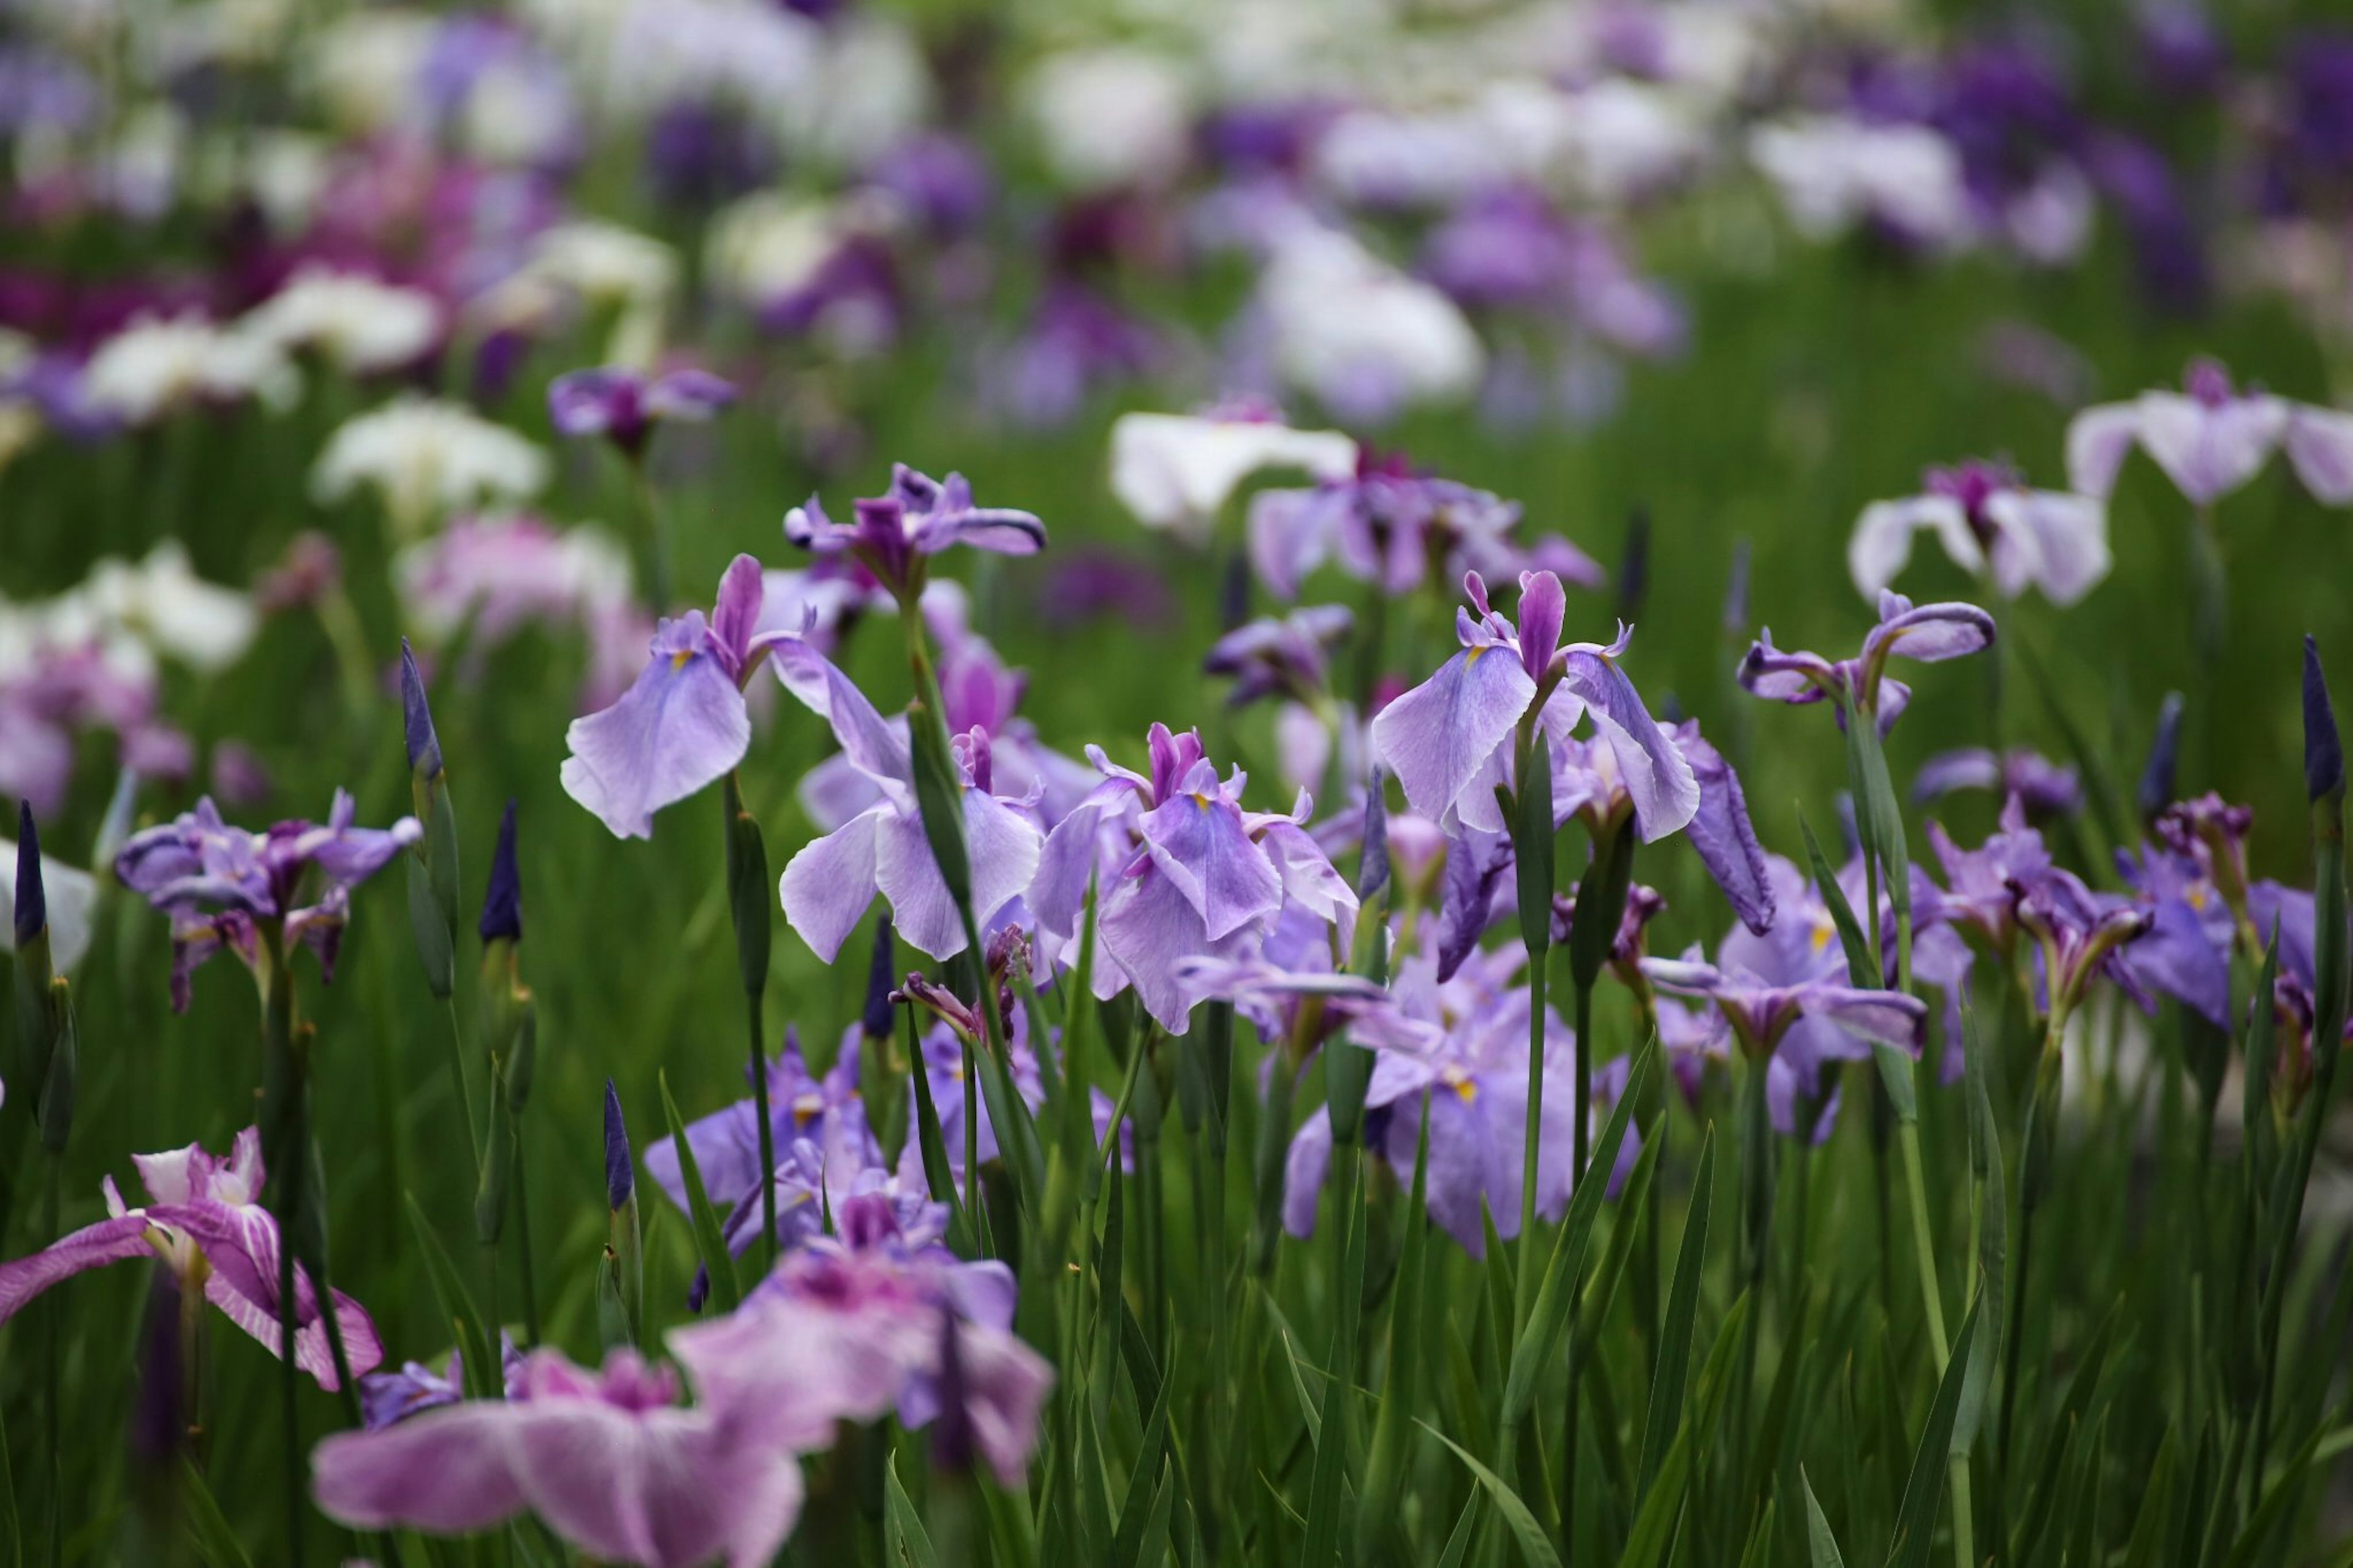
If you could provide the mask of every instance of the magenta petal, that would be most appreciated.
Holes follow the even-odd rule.
[[[284,1343],[280,1304],[280,1236],[274,1217],[257,1205],[200,1201],[185,1205],[157,1205],[146,1211],[150,1220],[186,1234],[203,1252],[211,1270],[206,1288],[207,1298],[242,1330],[276,1355]],[[330,1342],[311,1280],[299,1266],[295,1274],[295,1363],[330,1392],[338,1386]],[[374,1370],[383,1360],[382,1344],[369,1315],[352,1299],[334,1291],[337,1321],[354,1377]]]
[[[1510,737],[1535,694],[1536,683],[1506,647],[1479,645],[1454,655],[1428,681],[1393,700],[1373,720],[1369,733],[1374,756],[1395,774],[1415,811],[1448,827],[1459,818],[1457,800]]]
[[[721,579],[711,625],[711,637],[730,668],[730,675],[740,679],[743,663],[761,621],[765,598],[765,577],[759,562],[749,554],[737,554]]]
[[[1517,608],[1518,634],[1522,662],[1532,679],[1540,681],[1558,646],[1566,614],[1566,595],[1560,578],[1551,572],[1538,571],[1521,574],[1522,595]]]
[[[562,765],[561,780],[567,793],[599,817],[618,837],[650,837],[652,811],[699,792],[736,766],[748,750],[751,722],[742,695],[721,662],[702,647],[703,633],[699,613],[664,624],[654,641],[651,659],[621,700],[604,710],[573,721],[565,735],[571,754]]]
[[[133,1213],[100,1222],[69,1234],[38,1253],[0,1266],[0,1322],[5,1322],[41,1292],[72,1276],[113,1263],[155,1255],[145,1238],[149,1224],[142,1213]]]

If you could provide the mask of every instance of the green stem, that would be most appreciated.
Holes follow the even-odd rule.
[[[62,1410],[60,1326],[64,1304],[55,1296],[44,1304],[43,1331],[45,1363],[44,1385],[50,1479],[49,1562],[52,1568],[61,1562],[66,1512],[62,1460],[64,1449]],[[62,1184],[62,1158],[50,1158],[44,1203],[44,1236],[53,1241],[61,1235],[60,1197]]]
[[[478,1126],[473,1095],[470,1087],[461,1028],[454,992],[444,999],[448,1023],[448,1060],[453,1091],[466,1126],[468,1149],[471,1164],[470,1170],[476,1184],[480,1184],[483,1155],[482,1132]]]
[[[764,1275],[773,1271],[776,1261],[775,1169],[776,1160],[767,1068],[765,1060],[761,996],[756,991],[746,991],[751,1074],[758,1128],[757,1142],[761,1171],[760,1192]],[[970,1167],[974,1144],[966,1142],[966,1163]]]
[[[1576,1104],[1573,1114],[1573,1180],[1581,1183],[1586,1177],[1589,1149],[1588,1109],[1592,1101],[1590,1047],[1593,987],[1588,984],[1574,984]],[[1581,1356],[1573,1342],[1567,1367],[1567,1390],[1562,1429],[1562,1480],[1560,1499],[1563,1546],[1574,1556],[1577,1507],[1577,1468]],[[1536,1032],[1542,1033],[1540,993]],[[1581,1278],[1568,1281],[1574,1296]],[[1524,1215],[1524,1228],[1532,1217],[1532,1209]],[[1524,1270],[1534,1260],[1524,1254]],[[1521,1295],[1528,1293],[1523,1282]]]
[[[1910,1203],[1915,1256],[1937,1373],[1941,1377],[1949,1360],[1950,1351],[1930,1229],[1918,1125],[1916,1120],[1899,1120],[1898,1135]]]
[[[656,614],[665,613],[671,603],[666,521],[642,457],[625,458],[629,474],[635,513],[638,526],[638,542],[646,570],[645,582]]]
[[[517,1221],[521,1289],[527,1350],[538,1348],[541,1337],[533,1262],[526,1173],[529,1166],[522,1145],[523,1121],[519,1114],[514,1121],[513,1198]]]

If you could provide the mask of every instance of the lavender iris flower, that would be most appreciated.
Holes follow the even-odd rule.
[[[910,746],[903,731],[892,728],[839,669],[806,643],[788,637],[776,645],[776,674],[794,696],[831,725],[847,762],[878,791],[874,805],[796,853],[780,878],[780,896],[788,922],[818,955],[829,963],[878,894],[889,902],[899,936],[934,959],[951,958],[966,945],[962,916],[934,862],[918,809]],[[984,928],[1028,887],[1039,863],[1041,831],[1035,818],[1036,798],[1005,799],[995,794],[991,743],[986,731],[976,727],[953,738],[970,863],[973,914]]]
[[[331,982],[349,906],[349,893],[423,836],[416,818],[404,816],[385,830],[353,826],[355,805],[348,793],[337,790],[326,824],[289,819],[259,834],[225,825],[209,796],[172,823],[141,831],[125,841],[115,860],[116,879],[173,920],[172,998],[175,1012],[186,1010],[194,970],[226,948],[253,969],[262,963],[261,927],[275,922],[287,940],[311,946]]]
[[[1978,933],[1996,953],[2007,958],[2014,950],[2018,931],[2017,907],[2019,890],[2052,869],[2052,860],[2042,835],[2029,825],[2023,797],[2014,795],[2006,800],[1996,829],[1978,849],[1964,850],[1954,842],[1941,824],[1932,820],[1926,826],[1927,840],[1945,875],[1946,887],[1937,888],[1916,863],[1912,867],[1914,900],[1917,925],[1939,924]]]
[[[959,1191],[966,1190],[968,1165],[965,1137],[965,1106],[968,1087],[964,1072],[964,1042],[984,1046],[979,1018],[967,1015],[960,1023],[942,1022],[925,1032],[919,1047],[939,1119],[948,1166]],[[1034,1113],[1044,1106],[1044,1088],[1037,1055],[1029,1037],[1029,1016],[1026,1008],[1011,1007],[1005,1016],[1008,1077],[1014,1090]],[[917,1140],[910,1138],[902,1147],[895,1179],[902,1187],[918,1194],[929,1191]],[[986,1165],[1000,1158],[999,1136],[985,1098],[976,1107],[978,1163]],[[1090,1090],[1091,1112],[1098,1142],[1111,1131],[1112,1100],[1099,1089]],[[909,976],[911,987],[920,977]]]
[[[930,556],[958,542],[1002,555],[1029,555],[1040,552],[1047,542],[1044,526],[1034,514],[1012,509],[976,507],[968,483],[957,473],[937,482],[902,464],[894,464],[890,489],[883,497],[857,500],[852,524],[833,523],[816,497],[787,513],[783,526],[788,542],[820,554],[850,553],[903,602],[920,593]]]
[[[680,1408],[678,1374],[624,1348],[610,1352],[601,1373],[586,1372],[552,1349],[527,1357],[511,1398],[459,1401],[378,1430],[335,1434],[312,1454],[313,1495],[322,1511],[348,1526],[369,1530],[409,1528],[443,1535],[470,1534],[529,1510],[590,1557],[654,1568],[695,1568],[723,1557],[731,1568],[759,1568],[771,1561],[797,1518],[804,1491],[794,1447],[818,1447],[830,1436],[807,1405],[734,1397],[740,1386],[725,1364],[694,1355],[682,1333],[670,1341],[704,1398],[694,1407]]]
[[[726,1386],[729,1405],[757,1412],[755,1439],[811,1447],[829,1441],[837,1420],[869,1421],[894,1411],[902,1426],[920,1428],[940,1415],[940,1313],[956,1316],[965,1418],[976,1447],[1002,1484],[1018,1489],[1037,1439],[1039,1412],[1054,1379],[1051,1366],[1010,1331],[1016,1301],[1013,1274],[1000,1262],[963,1263],[936,1243],[914,1244],[901,1234],[887,1205],[861,1196],[838,1213],[839,1237],[820,1238],[786,1258],[733,1317],[671,1334],[670,1345],[706,1387]]]
[[[370,1373],[358,1378],[364,1429],[374,1432],[429,1410],[455,1405],[463,1398],[463,1365],[459,1351],[451,1350],[441,1371],[412,1360],[395,1372]],[[502,1387],[508,1398],[519,1397],[522,1389],[523,1356],[509,1335],[501,1332]]]
[[[151,1202],[142,1207],[127,1207],[111,1175],[102,1183],[110,1217],[65,1236],[39,1253],[0,1266],[0,1322],[4,1322],[42,1292],[74,1275],[111,1263],[160,1257],[187,1291],[200,1290],[239,1328],[277,1356],[281,1349],[280,1237],[276,1219],[259,1202],[265,1182],[259,1130],[251,1127],[239,1133],[227,1158],[214,1157],[199,1146],[132,1157]],[[326,1325],[313,1284],[298,1264],[295,1279],[295,1362],[329,1391],[338,1386]],[[383,1361],[382,1346],[372,1321],[358,1302],[333,1290],[333,1310],[353,1375],[373,1371]]]
[[[1313,489],[1264,490],[1252,499],[1248,515],[1248,544],[1253,569],[1271,592],[1286,600],[1295,598],[1306,576],[1327,561],[1388,596],[1410,595],[1435,572],[1449,579],[1466,572],[1500,575],[1540,568],[1582,586],[1599,587],[1605,577],[1598,563],[1556,534],[1523,544],[1510,537],[1522,519],[1521,506],[1486,491],[1416,471],[1399,456],[1360,451],[1353,475],[1324,480]]]
[[[2250,482],[2275,450],[2284,447],[2299,480],[2316,499],[2329,506],[2353,504],[2353,413],[2295,402],[2257,390],[2237,391],[2224,367],[2209,358],[2193,361],[2186,374],[2183,392],[2151,390],[2128,402],[2098,405],[2077,414],[2067,430],[2067,457],[2071,487],[2081,494],[2103,499],[2112,491],[2124,459],[2135,445],[2141,447],[2191,504],[2205,508]]]
[[[1835,662],[1810,652],[1784,652],[1774,647],[1768,627],[1749,648],[1737,669],[1738,683],[1753,695],[1798,706],[1832,700],[1842,730],[1852,712],[1873,715],[1883,738],[1910,702],[1910,687],[1885,676],[1886,660],[1896,654],[1921,662],[1939,662],[1976,653],[1991,645],[1996,632],[1993,618],[1978,607],[1956,601],[1918,605],[1891,590],[1882,590],[1878,599],[1879,621],[1866,636],[1858,657]]]
[[[653,811],[696,794],[737,767],[748,749],[752,724],[742,690],[768,652],[791,634],[759,630],[766,589],[759,563],[749,555],[738,555],[723,574],[710,619],[698,611],[661,620],[649,647],[648,662],[628,691],[614,705],[572,722],[565,734],[569,755],[560,769],[564,789],[620,837],[650,837]]]
[[[1227,701],[1238,708],[1271,695],[1314,708],[1330,702],[1330,650],[1351,634],[1354,617],[1345,605],[1304,606],[1282,618],[1261,618],[1225,634],[1210,648],[1203,660],[1204,674],[1231,678],[1235,682]]]
[[[686,368],[649,377],[621,366],[571,372],[554,380],[547,395],[551,421],[561,435],[575,438],[604,437],[628,458],[641,457],[657,426],[672,423],[703,423],[735,399],[734,385],[709,372]]]
[[[2111,570],[2105,503],[2089,496],[2031,489],[2005,464],[1971,460],[1951,468],[1932,468],[1926,472],[1923,493],[1902,500],[1877,501],[1863,509],[1848,550],[1850,570],[1859,590],[1873,600],[1900,574],[1910,558],[1913,535],[1923,529],[1934,531],[1949,558],[1973,575],[1989,574],[2004,598],[2016,598],[2031,585],[2055,605],[2073,605]]]
[[[2128,899],[2095,893],[2072,873],[2053,867],[2017,889],[2017,924],[2037,941],[2043,1009],[2055,1025],[2062,1025],[2086,994],[2094,978],[2105,977],[2145,1007],[2153,1005],[2141,976],[2125,962],[2120,950],[2147,934],[2156,921],[2153,910]]]
[[[1433,957],[1419,954],[1402,965],[1391,997],[1348,1006],[1352,1039],[1376,1051],[1365,1102],[1366,1141],[1402,1179],[1413,1172],[1424,1102],[1430,1119],[1426,1197],[1430,1216],[1474,1257],[1483,1253],[1482,1206],[1491,1213],[1499,1237],[1515,1237],[1522,1223],[1522,1165],[1526,1121],[1530,992],[1509,982],[1526,963],[1525,951],[1514,943],[1484,954],[1441,984]],[[1545,1096],[1539,1139],[1536,1213],[1555,1220],[1566,1209],[1574,1178],[1570,1160],[1577,1107],[1572,1065],[1574,1036],[1548,1012],[1546,1018]],[[1286,1228],[1296,1237],[1311,1234],[1332,1147],[1329,1113],[1319,1110],[1295,1134],[1286,1162],[1283,1214]]]
[[[1091,881],[1100,885],[1102,955],[1093,983],[1103,997],[1130,984],[1147,1011],[1172,1035],[1186,1032],[1192,1001],[1177,976],[1177,966],[1186,957],[1246,957],[1290,904],[1333,929],[1345,945],[1353,931],[1357,897],[1304,827],[1312,803],[1303,793],[1291,815],[1245,812],[1240,803],[1245,777],[1238,769],[1221,783],[1196,731],[1176,736],[1157,723],[1149,733],[1150,775],[1114,765],[1095,747],[1088,754],[1105,780],[1049,837],[1027,900],[1041,930],[1065,942],[1074,934]]]
[[[1923,763],[1914,778],[1913,799],[1922,804],[1961,790],[1989,790],[2007,802],[2015,796],[2031,819],[2072,816],[2082,808],[2084,793],[2076,768],[2057,763],[2025,747],[1999,752],[1984,748],[1960,748],[1940,752]]]
[[[1091,767],[1043,744],[1031,722],[1017,714],[1029,685],[1026,671],[1008,669],[987,641],[965,626],[961,616],[933,612],[927,602],[953,584],[939,583],[928,591],[925,620],[937,647],[935,661],[944,721],[951,736],[978,731],[987,736],[993,784],[1006,798],[1032,801],[1042,826],[1050,828],[1100,782]],[[844,751],[820,761],[802,778],[796,794],[814,826],[830,833],[872,807],[885,794]],[[905,716],[891,716],[882,721],[903,746],[910,732]]]
[[[1629,642],[1624,627],[1613,644],[1559,643],[1566,604],[1560,579],[1550,572],[1523,573],[1517,625],[1491,608],[1484,582],[1476,572],[1466,574],[1463,587],[1479,614],[1457,607],[1457,634],[1463,648],[1426,682],[1393,700],[1374,720],[1369,731],[1375,759],[1396,775],[1413,808],[1451,831],[1459,826],[1489,832],[1504,829],[1495,786],[1508,784],[1514,734],[1533,714],[1549,736],[1566,736],[1580,718],[1590,718],[1599,739],[1606,743],[1641,837],[1647,843],[1683,827],[1699,809],[1701,791],[1690,763],[1651,716],[1616,660]]]

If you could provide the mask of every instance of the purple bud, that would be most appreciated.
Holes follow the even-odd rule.
[[[1617,618],[1630,625],[1638,621],[1647,591],[1651,537],[1651,520],[1648,506],[1639,503],[1631,510],[1618,574]]]
[[[406,754],[413,773],[428,781],[438,777],[443,770],[443,761],[426,694],[425,686],[409,639],[402,637],[400,678]]]
[[[878,1039],[886,1038],[892,1032],[894,1007],[891,997],[895,984],[894,931],[889,915],[879,918],[870,967],[869,984],[861,1025],[866,1037]]]
[[[634,1189],[633,1160],[621,1109],[613,1080],[608,1077],[606,1088],[604,1120],[606,1174],[609,1210],[618,1212],[631,1201]]]
[[[1251,583],[1249,555],[1246,550],[1237,549],[1229,559],[1221,580],[1219,600],[1219,623],[1221,630],[1231,631],[1245,625],[1250,618]]]
[[[2308,633],[2305,639],[2303,700],[2306,744],[2305,769],[2308,798],[2315,802],[2328,798],[2342,798],[2347,784],[2342,746],[2315,638]]]
[[[2178,797],[2177,779],[2180,731],[2185,700],[2179,692],[2168,692],[2162,702],[2151,750],[2138,786],[2137,805],[2143,819],[2153,819]]]
[[[47,924],[45,890],[37,824],[30,803],[20,798],[19,828],[16,873],[14,916],[14,942],[20,951],[38,938]]]
[[[939,1413],[933,1425],[931,1457],[934,1470],[949,1473],[965,1473],[972,1468],[975,1443],[967,1383],[962,1360],[956,1318],[953,1310],[944,1307],[941,1313],[941,1335],[937,1384]]]
[[[479,930],[480,939],[484,943],[501,939],[518,942],[522,936],[519,875],[516,859],[516,801],[511,796],[502,815]]]
[[[1386,775],[1376,766],[1369,776],[1363,828],[1362,846],[1357,881],[1359,905],[1366,903],[1388,885],[1391,876],[1386,806]]]

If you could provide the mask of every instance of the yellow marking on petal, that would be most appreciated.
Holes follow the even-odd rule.
[[[1480,657],[1490,650],[1491,645],[1482,645],[1471,647],[1466,651],[1466,668],[1475,663]]]
[[[1193,792],[1192,797],[1202,813],[1207,814],[1211,808],[1213,804],[1209,796],[1198,792]]]
[[[694,658],[692,649],[681,649],[671,656],[671,664],[674,670],[681,668]]]
[[[1810,934],[1812,952],[1818,956],[1827,948],[1834,933],[1832,925],[1829,921],[1816,921]]]
[[[1459,1100],[1466,1104],[1475,1103],[1479,1089],[1475,1080],[1466,1077],[1451,1080],[1450,1086]]]
[[[2210,896],[2208,889],[2202,884],[2192,884],[2188,892],[2187,897],[2193,909],[2201,911],[2207,907]]]

